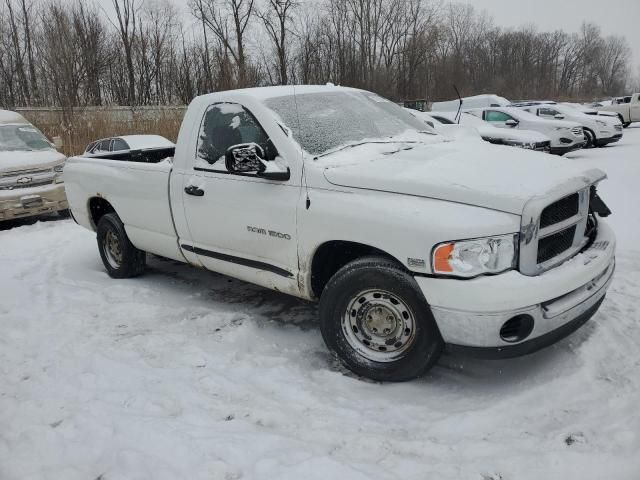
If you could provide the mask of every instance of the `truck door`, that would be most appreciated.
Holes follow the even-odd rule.
[[[273,288],[288,289],[297,287],[298,260],[297,254],[296,210],[300,195],[300,180],[292,178],[284,181],[269,180],[250,173],[234,173],[227,170],[224,155],[228,148],[234,145],[253,142],[263,146],[268,160],[284,163],[295,159],[282,159],[264,130],[250,111],[238,104],[225,102],[209,105],[201,123],[192,171],[185,173],[183,183],[183,205],[191,240],[181,239],[182,248],[197,255],[199,260],[206,268]]]

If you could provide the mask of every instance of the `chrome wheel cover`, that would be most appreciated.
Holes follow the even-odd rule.
[[[123,256],[121,247],[120,242],[116,234],[112,230],[108,230],[106,233],[103,245],[105,256],[109,264],[112,268],[117,269],[121,266],[122,262],[122,256]]]
[[[414,342],[416,335],[416,328],[415,317],[411,309],[400,297],[381,289],[371,289],[359,293],[350,300],[342,319],[342,327],[345,338],[351,347],[368,360],[379,362],[390,362],[402,357]]]

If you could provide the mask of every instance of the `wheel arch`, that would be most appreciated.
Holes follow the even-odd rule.
[[[97,230],[97,226],[99,221],[105,214],[113,212],[117,213],[115,209],[109,201],[104,198],[100,196],[92,196],[88,201],[88,209],[90,221],[94,231]]]
[[[310,286],[311,292],[316,299],[320,297],[327,283],[336,272],[345,265],[359,258],[370,256],[379,256],[390,260],[397,264],[402,268],[406,270],[405,266],[399,259],[385,251],[378,248],[361,242],[342,240],[331,240],[323,243],[318,246],[313,254],[310,266]]]

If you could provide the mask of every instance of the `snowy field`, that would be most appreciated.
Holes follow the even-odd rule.
[[[599,191],[615,213],[610,219],[619,237],[618,269],[609,294],[599,313],[574,335],[555,346],[528,357],[507,361],[479,361],[446,355],[425,379],[403,384],[376,384],[348,376],[327,354],[316,323],[315,307],[279,294],[187,266],[152,258],[146,276],[131,280],[111,280],[100,262],[94,235],[68,220],[40,222],[0,231],[0,480],[232,479],[357,480],[374,479],[631,480],[640,479],[640,143],[640,123],[628,129],[619,145],[569,154],[573,161],[603,168],[610,175]]]

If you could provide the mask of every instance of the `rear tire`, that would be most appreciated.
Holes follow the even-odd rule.
[[[436,363],[443,349],[443,341],[428,304],[413,277],[395,262],[382,257],[365,257],[351,262],[343,267],[331,278],[322,294],[320,302],[320,321],[322,336],[327,346],[347,368],[358,375],[377,381],[406,381],[423,375]]]
[[[123,223],[119,218],[117,214],[112,212],[104,215],[100,219],[97,226],[97,240],[99,252],[108,274],[113,278],[130,278],[138,276],[144,272],[146,264],[146,253],[133,246],[126,234]]]

